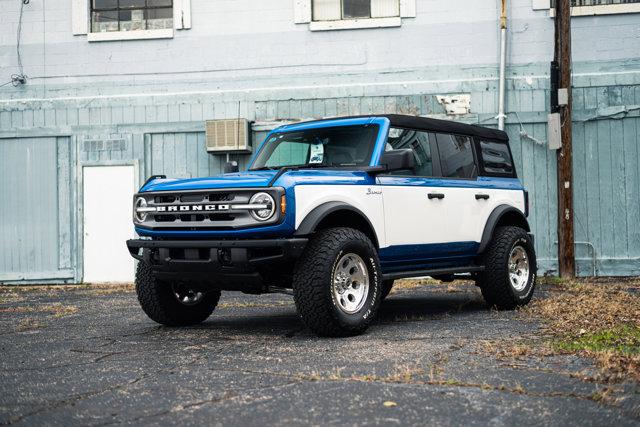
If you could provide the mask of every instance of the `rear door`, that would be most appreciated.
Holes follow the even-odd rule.
[[[442,133],[435,133],[431,135],[436,145],[441,171],[441,177],[442,192],[445,196],[445,205],[447,213],[448,240],[457,244],[451,246],[451,254],[457,256],[474,252],[479,220],[479,207],[484,199],[476,199],[476,194],[483,198],[484,193],[482,188],[478,188],[477,179],[478,171],[473,146],[473,138],[468,136]]]

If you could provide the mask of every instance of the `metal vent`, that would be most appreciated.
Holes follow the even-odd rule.
[[[208,152],[251,152],[251,148],[249,144],[249,123],[247,119],[240,118],[236,119],[212,120],[206,120],[206,147]]]
[[[83,151],[88,152],[111,151],[123,151],[126,147],[126,143],[124,139],[85,139],[83,142]]]

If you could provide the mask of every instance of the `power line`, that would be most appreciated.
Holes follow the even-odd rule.
[[[30,0],[20,0],[20,9],[16,40],[16,50],[18,66],[19,74],[11,74],[11,80],[7,82],[0,85],[2,87],[11,84],[15,87],[22,84],[26,84],[27,77],[24,72],[21,55],[20,48],[22,25],[24,6],[30,2]]]

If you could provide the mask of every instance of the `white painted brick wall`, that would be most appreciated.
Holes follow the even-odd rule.
[[[498,1],[458,0],[418,0],[417,17],[404,19],[401,28],[315,32],[309,32],[307,24],[293,24],[293,0],[192,0],[192,29],[176,31],[174,39],[88,43],[85,36],[73,36],[71,30],[71,1],[64,0],[32,0],[24,9],[22,47],[25,74],[32,78],[30,84],[53,88],[57,85],[92,84],[100,81],[133,86],[149,81],[192,79],[217,81],[224,86],[238,79],[252,79],[274,86],[290,84],[303,77],[316,76],[311,81],[329,83],[342,80],[349,73],[369,73],[374,80],[378,72],[401,73],[424,70],[421,79],[468,78],[464,70],[475,67],[495,67],[498,59]],[[637,24],[640,14],[577,18],[573,20],[574,62],[617,61],[640,57],[640,31]],[[535,64],[544,70],[552,55],[553,22],[545,11],[532,11],[531,0],[512,0],[510,6],[509,65]],[[0,0],[0,84],[16,71],[15,42],[19,7],[19,0]],[[0,96],[18,96],[10,90]]]

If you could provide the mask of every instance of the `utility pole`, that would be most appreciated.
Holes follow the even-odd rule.
[[[575,278],[574,218],[573,199],[572,158],[572,125],[571,66],[571,17],[570,0],[556,0],[555,23],[555,45],[554,60],[558,67],[558,86],[562,94],[560,105],[560,124],[561,146],[557,153],[557,182],[558,204],[558,252],[559,274],[562,278]]]

